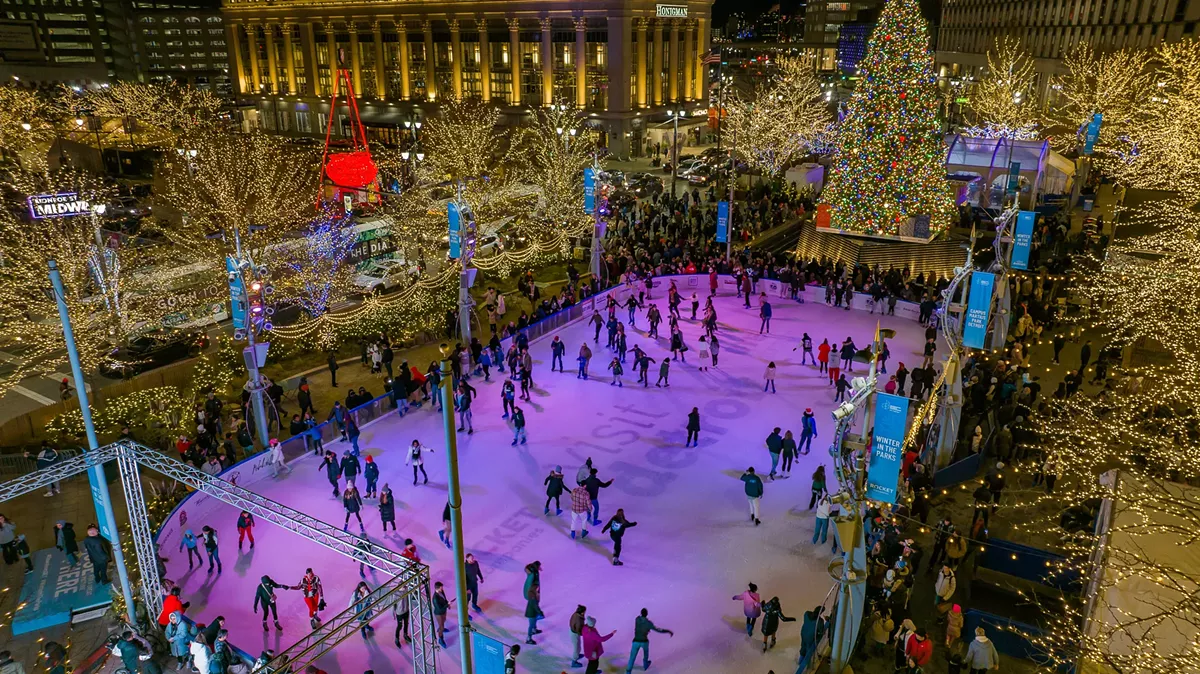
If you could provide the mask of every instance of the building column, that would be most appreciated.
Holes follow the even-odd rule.
[[[621,112],[630,110],[630,94],[631,60],[630,56],[632,32],[632,18],[627,16],[608,16],[608,65],[607,72],[610,84],[607,110],[613,112]]]
[[[231,23],[226,26],[227,39],[233,55],[232,65],[235,73],[235,83],[237,93],[253,93],[249,88],[244,70],[244,64],[239,35],[239,31],[245,30],[240,24],[235,23]]]
[[[327,42],[327,56],[330,69],[331,80],[330,85],[331,89],[327,94],[332,96],[332,91],[338,87],[339,72],[341,64],[339,62],[336,35],[336,28],[334,24],[330,19],[324,23],[325,27]]]
[[[287,83],[288,87],[286,92],[290,95],[297,95],[297,82],[294,53],[293,36],[294,24],[285,21],[282,25],[282,30],[284,54],[284,59]]]
[[[521,106],[521,76],[520,27],[519,19],[509,18],[507,22],[510,34],[510,59],[512,86],[510,97],[512,105]]]
[[[586,43],[586,36],[587,20],[583,17],[577,17],[575,21],[576,37],[575,60],[576,86],[576,106],[581,109],[587,107],[587,79],[586,60],[587,56]]]
[[[301,36],[302,47],[305,64],[307,91],[308,95],[316,97],[321,95],[318,71],[317,47],[315,41],[314,22],[308,21],[303,24]]]
[[[386,74],[386,63],[384,54],[382,28],[380,21],[376,18],[371,24],[374,51],[375,69],[375,81],[376,99],[384,101],[387,97],[386,85],[387,81]]]
[[[554,56],[552,46],[552,20],[548,18],[540,19],[541,36],[542,84],[542,104],[547,107],[553,103],[553,76]]]
[[[683,99],[690,102],[694,97],[693,73],[696,60],[696,53],[694,49],[694,35],[695,27],[692,21],[688,20],[685,26],[683,60]]]
[[[455,99],[461,100],[463,96],[462,89],[462,62],[463,56],[461,48],[461,34],[459,21],[456,19],[449,19],[448,24],[450,29],[451,41],[450,58],[451,56],[453,90]]]
[[[427,100],[432,101],[436,100],[438,95],[436,79],[436,59],[431,21],[428,19],[422,21],[422,27],[424,36],[426,79],[426,94]]]
[[[663,102],[663,88],[662,84],[663,60],[664,47],[663,46],[663,29],[664,25],[662,21],[658,19],[652,27],[654,34],[654,48],[652,69],[653,95],[653,103],[655,107],[661,106]]]
[[[491,101],[491,55],[487,19],[483,17],[476,17],[475,21],[479,37],[479,45],[481,56],[480,64],[481,98],[484,103]]]
[[[347,29],[349,34],[349,46],[351,61],[352,81],[356,99],[362,95],[361,53],[360,53],[357,24],[352,17],[347,25]]]
[[[702,63],[702,59],[707,56],[710,49],[708,23],[709,19],[699,18],[697,22],[697,52],[694,57],[697,70],[695,77],[695,99],[707,104],[709,91],[708,82],[709,67]]]
[[[248,40],[251,70],[251,85],[250,92],[256,94],[262,92],[262,86],[258,48],[257,29],[257,24],[246,24],[245,28]]]
[[[263,25],[265,45],[267,56],[268,71],[267,76],[267,87],[271,93],[279,93],[280,89],[278,85],[278,67],[277,54],[275,50],[274,27],[273,23],[268,22]]]
[[[648,89],[646,80],[647,74],[647,20],[643,18],[634,18],[637,35],[637,46],[635,67],[637,88],[637,108],[647,108],[647,93]]]
[[[679,22],[672,20],[670,26],[669,56],[668,77],[668,101],[673,104],[679,100],[678,92],[679,78]]]
[[[392,20],[397,32],[398,38],[401,81],[401,99],[407,101],[411,99],[411,59],[408,38],[407,25],[404,19],[394,16]]]

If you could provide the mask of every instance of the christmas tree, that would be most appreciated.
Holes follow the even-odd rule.
[[[937,117],[939,101],[926,21],[921,16],[917,0],[888,0],[868,43],[866,55],[860,67],[861,79],[838,131],[838,148],[832,163],[830,180],[821,199],[830,206],[830,228],[873,236],[925,236],[924,215],[928,217],[928,236],[948,228],[954,206],[944,167],[946,152]],[[919,220],[913,233],[913,218]]]

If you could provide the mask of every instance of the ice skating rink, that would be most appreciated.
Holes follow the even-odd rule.
[[[569,618],[578,603],[587,606],[601,633],[617,632],[605,645],[601,671],[624,671],[638,611],[646,607],[653,622],[676,633],[650,635],[652,668],[660,672],[791,673],[797,663],[802,613],[822,601],[831,587],[829,545],[812,545],[813,515],[808,509],[811,473],[828,459],[834,390],[815,366],[799,364],[801,334],[838,345],[849,335],[861,349],[871,343],[878,315],[774,298],[771,334],[760,336],[757,301],[751,310],[727,293],[716,298],[721,346],[719,367],[702,373],[695,366],[702,327],[691,319],[687,289],[681,326],[688,346],[687,363],[673,362],[669,388],[654,388],[659,362],[650,364],[651,386],[640,386],[629,355],[623,388],[611,386],[605,337],[593,344],[591,327],[584,320],[532,342],[535,384],[531,403],[517,402],[527,415],[528,445],[511,447],[512,434],[501,415],[502,377],[494,369],[491,383],[475,377],[474,435],[458,434],[466,549],[479,560],[484,578],[475,628],[510,644],[525,642],[523,566],[541,560],[543,631],[536,646],[522,646],[518,671],[555,672],[570,670]],[[344,608],[359,577],[357,563],[267,524],[257,527],[255,550],[237,551],[236,510],[222,505],[188,527],[215,526],[220,532],[224,574],[187,569],[185,554],[166,549],[168,576],[180,584],[194,620],[206,623],[223,614],[235,644],[255,655],[263,648],[285,649],[310,629],[300,591],[278,591],[282,631],[262,632],[261,619],[250,611],[260,576],[295,585],[310,565],[324,581],[330,617]],[[397,533],[382,534],[376,499],[368,499],[363,512],[368,537],[400,551],[404,537],[413,537],[433,577],[454,593],[451,553],[438,539],[447,485],[441,417],[426,406],[404,417],[388,416],[365,427],[359,442],[365,454],[373,456],[397,498]],[[620,508],[639,525],[624,535],[623,567],[611,566],[612,541],[595,526],[586,540],[570,539],[569,494],[563,494],[563,515],[543,514],[545,476],[560,464],[571,487],[576,471],[589,456],[611,487],[600,492],[601,521]],[[790,479],[766,480],[760,527],[750,522],[740,474],[750,465],[765,477],[771,462],[763,442],[775,425],[799,435],[801,413],[811,406],[820,431],[810,455],[799,457]],[[395,648],[391,616],[378,616],[373,637],[352,636],[318,664],[330,674],[411,671],[410,647]],[[265,496],[340,526],[345,515],[315,457],[295,461],[292,473],[254,485]],[[778,595],[785,614],[798,620],[781,626],[776,647],[764,655],[758,630],[752,639],[745,635],[741,602],[730,599],[754,581],[764,600]],[[898,316],[881,318],[883,327],[896,329],[888,368],[920,365],[924,330],[914,321]],[[660,339],[646,339],[645,312],[639,312],[627,345],[639,345],[657,360],[670,357],[667,324],[660,325]],[[425,457],[430,483],[413,487],[411,469],[404,465],[407,447],[415,438],[435,451]],[[438,653],[440,671],[460,672],[454,607],[447,622],[449,648]],[[684,449],[686,415],[694,406],[701,411],[700,447]],[[593,348],[590,381],[575,378],[576,353],[585,339]],[[552,334],[566,341],[566,373],[550,372]],[[763,371],[770,360],[777,364],[777,394],[763,393]],[[666,315],[665,290],[656,290],[655,302]],[[366,581],[373,586],[383,580],[369,570]],[[344,442],[326,445],[341,454]]]

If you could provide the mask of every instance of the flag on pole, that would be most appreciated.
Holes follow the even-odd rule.
[[[717,52],[711,52],[704,57],[701,62],[705,65],[709,65],[716,64],[721,62],[721,55]]]

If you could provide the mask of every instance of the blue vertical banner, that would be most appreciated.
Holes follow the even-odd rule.
[[[971,281],[968,302],[964,321],[962,342],[965,347],[978,349],[984,348],[994,287],[994,274],[980,271],[973,271],[971,277]]]
[[[471,634],[472,642],[472,657],[475,674],[504,674],[504,665],[507,649],[502,643],[473,629]]]
[[[233,326],[237,330],[245,329],[247,324],[247,313],[248,307],[246,290],[244,286],[244,281],[235,261],[232,257],[227,257],[226,262],[230,299],[230,314]]]
[[[449,230],[449,257],[452,259],[458,259],[461,255],[461,215],[459,206],[455,201],[450,201],[447,205],[448,222]]]
[[[716,239],[716,243],[727,243],[728,239],[729,202],[725,201],[719,201],[717,212]]]
[[[1015,194],[1019,188],[1019,184],[1020,162],[1010,162],[1007,190],[1008,194]]]
[[[97,518],[97,525],[101,535],[110,541],[114,540],[113,535],[114,533],[108,525],[108,518],[104,515],[111,507],[105,491],[102,487],[106,482],[103,466],[93,466],[89,471],[89,483]]]
[[[595,170],[592,168],[585,168],[583,172],[584,208],[585,212],[590,213],[594,213],[596,207],[595,196],[596,189]]]
[[[1037,214],[1033,211],[1020,211],[1015,225],[1011,252],[1010,267],[1016,270],[1027,270],[1031,247],[1031,243]]]
[[[881,393],[877,393],[875,400],[875,421],[872,438],[870,462],[868,467],[866,497],[873,501],[881,501],[894,504],[896,501],[902,461],[902,450],[906,432],[909,404],[908,397]]]
[[[1094,146],[1097,141],[1102,123],[1102,113],[1095,113],[1092,119],[1087,125],[1085,136],[1084,154],[1089,155],[1093,153]]]

